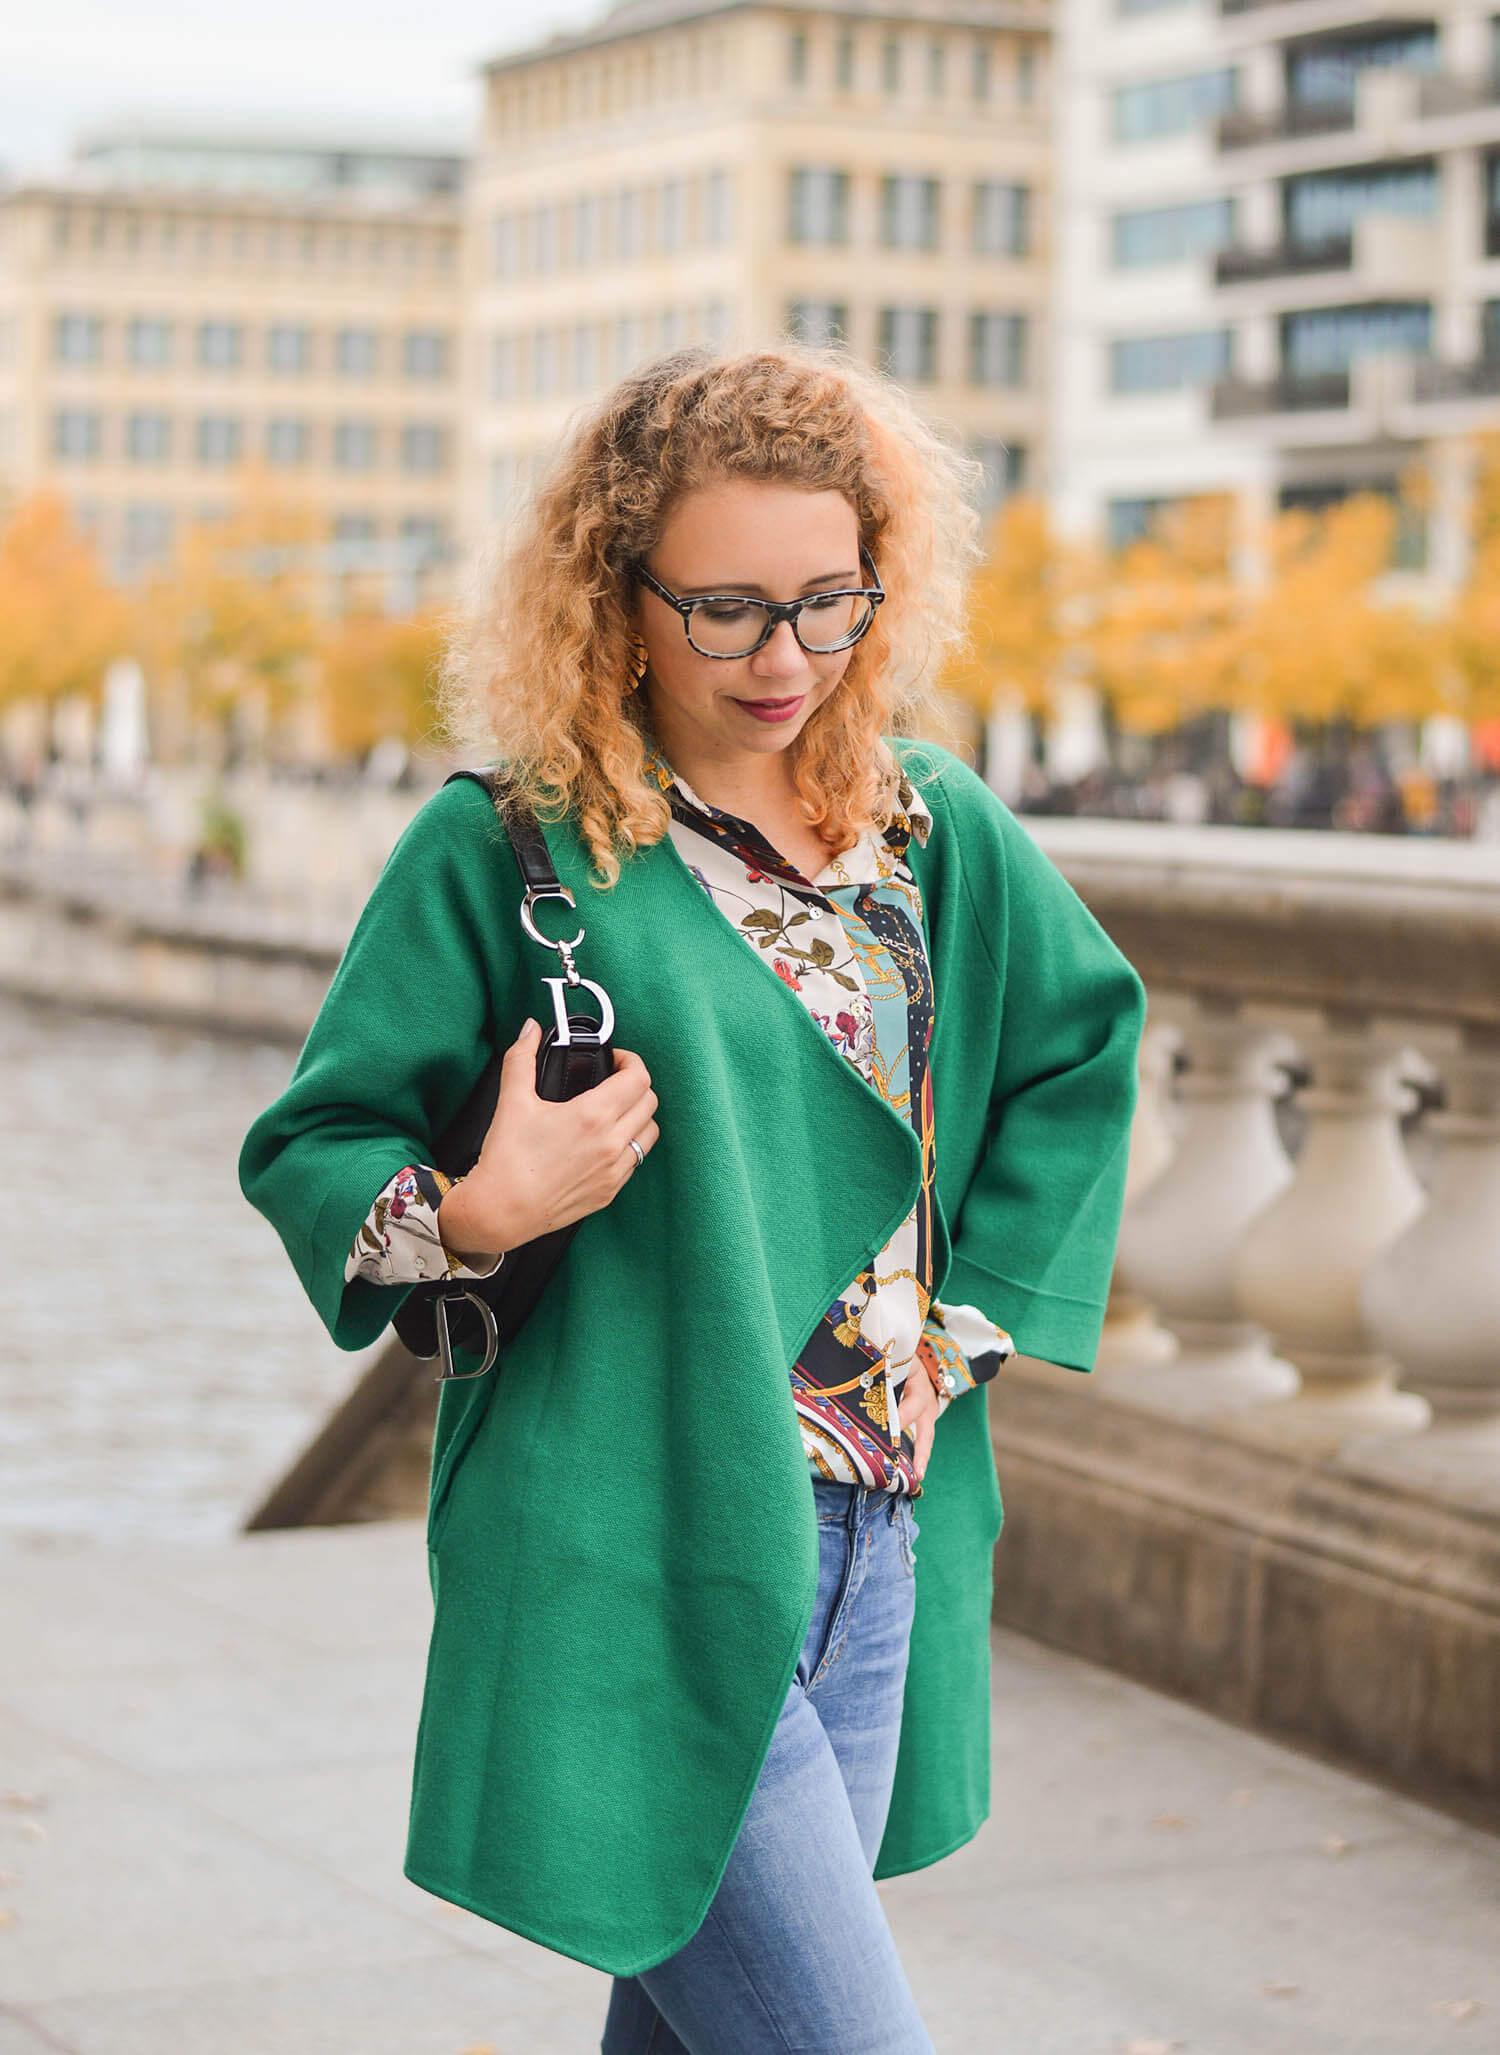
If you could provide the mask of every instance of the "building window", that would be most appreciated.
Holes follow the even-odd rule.
[[[1025,185],[1000,181],[981,181],[974,184],[972,190],[972,248],[978,255],[1025,255],[1029,247],[1030,190]]]
[[[310,328],[302,324],[275,323],[267,331],[267,362],[269,370],[276,375],[304,375],[311,369],[312,339]]]
[[[448,553],[447,523],[439,517],[424,515],[407,515],[402,517],[399,528],[400,540],[419,568],[441,561]]]
[[[346,420],[335,423],[333,445],[335,467],[345,471],[369,471],[375,467],[377,450],[377,424],[367,420]]]
[[[1431,306],[1425,302],[1373,302],[1357,305],[1300,311],[1280,316],[1281,354],[1284,371],[1294,376],[1310,376],[1347,369],[1354,357],[1396,349],[1426,355],[1431,347]]]
[[[1353,107],[1358,74],[1366,69],[1395,67],[1429,72],[1438,68],[1438,31],[1429,23],[1334,36],[1288,50],[1286,64],[1287,98],[1295,106]]]
[[[1027,453],[1024,446],[1006,443],[997,438],[980,437],[973,440],[970,450],[982,469],[979,495],[981,508],[987,512],[1001,504],[1014,493],[1024,489]]]
[[[983,103],[989,100],[992,87],[992,52],[989,43],[981,41],[972,45],[971,60],[971,96],[977,102]]]
[[[701,318],[703,340],[712,347],[719,348],[727,346],[733,334],[733,313],[730,303],[720,298],[711,298],[704,303]]]
[[[1113,139],[1122,144],[1175,137],[1207,124],[1236,106],[1238,93],[1238,73],[1234,67],[1223,67],[1169,78],[1144,81],[1114,90],[1111,97]]]
[[[1480,350],[1485,359],[1492,361],[1500,357],[1500,299],[1490,298],[1481,303],[1481,327]]]
[[[844,244],[849,240],[848,201],[850,180],[847,172],[823,167],[794,167],[789,174],[788,240],[794,243],[824,246]]]
[[[373,515],[363,512],[346,512],[335,515],[333,525],[334,540],[337,544],[351,546],[351,554],[357,558],[364,556],[362,546],[375,542],[378,534],[378,522]]]
[[[852,90],[855,84],[855,42],[852,33],[844,31],[837,36],[835,44],[835,84],[841,90]]]
[[[167,414],[159,412],[133,412],[126,417],[125,447],[128,459],[133,463],[158,464],[166,462],[170,456],[171,420]]]
[[[224,467],[237,463],[241,450],[242,429],[240,421],[233,416],[201,416],[197,423],[196,446],[197,461],[203,466]]]
[[[599,202],[593,195],[578,198],[574,206],[572,259],[574,266],[580,269],[593,268],[600,260]]]
[[[937,374],[937,311],[931,308],[904,306],[881,308],[879,315],[879,352],[882,369],[893,378],[915,383],[933,383]]]
[[[511,279],[517,276],[520,268],[519,229],[517,218],[512,212],[494,217],[491,229],[491,248],[492,268],[496,278]]]
[[[500,519],[509,514],[519,501],[522,490],[521,467],[517,458],[510,453],[501,453],[491,458],[489,470],[489,503],[491,518]]]
[[[549,328],[537,328],[531,336],[531,384],[533,396],[546,398],[556,392],[558,385],[558,352],[555,332]]]
[[[1172,6],[1186,4],[1186,0],[1116,0],[1116,12],[1127,17],[1153,13]]]
[[[367,378],[375,376],[378,360],[378,343],[376,333],[368,328],[345,327],[337,331],[335,342],[335,366],[340,377]]]
[[[61,461],[84,462],[97,460],[102,451],[102,423],[100,413],[91,409],[64,409],[55,414],[53,424],[53,452]]]
[[[443,471],[446,461],[446,431],[440,423],[408,423],[401,429],[400,448],[402,469],[408,472],[429,475]]]
[[[1282,184],[1287,239],[1295,243],[1315,243],[1348,234],[1359,217],[1372,213],[1431,218],[1438,212],[1440,198],[1438,168],[1431,160],[1292,176]]]
[[[1170,496],[1114,497],[1107,504],[1107,533],[1109,550],[1117,552],[1148,536],[1157,518],[1176,503]]]
[[[642,252],[642,207],[640,194],[635,188],[623,188],[616,194],[616,216],[615,253],[618,261],[627,262],[638,259]]]
[[[589,392],[599,381],[598,358],[598,330],[595,323],[586,322],[575,325],[572,336],[572,389],[579,392]]]
[[[932,40],[927,46],[927,91],[930,98],[942,98],[945,92],[946,76],[946,46],[939,40]]]
[[[243,334],[240,324],[226,321],[205,321],[199,324],[197,335],[197,360],[201,368],[212,370],[226,370],[238,368],[241,362]]]
[[[436,381],[446,379],[449,369],[449,338],[440,331],[408,331],[403,338],[403,367],[406,378],[415,380]]]
[[[992,387],[1017,387],[1025,383],[1027,317],[1022,313],[975,311],[969,317],[969,380],[972,385]]]
[[[808,69],[808,39],[803,31],[793,31],[787,37],[787,79],[792,86],[806,85]]]
[[[57,315],[54,326],[54,356],[57,362],[79,365],[100,363],[103,352],[103,323],[101,318],[93,314],[65,313]]]
[[[669,307],[661,311],[658,317],[658,351],[663,355],[683,347],[685,333],[685,319],[682,309],[675,307]]]
[[[817,300],[800,300],[791,303],[787,309],[786,326],[788,334],[797,341],[819,347],[847,340],[849,323],[849,311],[846,303]]]
[[[557,253],[556,208],[549,204],[540,204],[533,209],[530,217],[531,241],[530,255],[532,272],[539,276],[550,274],[556,267]]]
[[[173,516],[170,509],[161,505],[127,504],[124,510],[122,548],[127,571],[132,572],[163,559],[170,553],[173,529]]]
[[[148,317],[133,317],[127,325],[127,356],[132,366],[139,368],[162,368],[170,362],[172,334],[171,325],[165,320]]]
[[[936,178],[891,174],[881,180],[881,241],[888,248],[935,250],[938,246],[938,216],[939,182]]]
[[[299,418],[273,418],[267,422],[265,430],[265,454],[267,462],[276,467],[296,467],[306,463],[310,452],[311,436],[309,422]]]
[[[1036,68],[1036,53],[1033,46],[1023,45],[1018,52],[1016,64],[1016,96],[1019,104],[1028,105],[1033,103],[1035,96]]]
[[[664,253],[675,253],[682,247],[684,230],[684,191],[682,181],[676,178],[663,180],[658,190],[657,233],[658,247]]]
[[[1186,263],[1234,244],[1237,224],[1236,202],[1231,195],[1161,207],[1133,210],[1114,215],[1111,223],[1112,261],[1117,269]]]
[[[1177,391],[1229,376],[1232,368],[1232,332],[1227,327],[1115,339],[1110,344],[1110,387],[1114,393],[1129,394]]]
[[[512,402],[518,394],[516,337],[510,334],[493,336],[490,349],[491,397],[498,402]]]
[[[638,317],[626,315],[618,318],[615,324],[615,370],[617,377],[629,373],[640,361],[645,352],[643,324]]]
[[[707,174],[704,192],[704,220],[705,242],[712,247],[721,247],[729,243],[731,232],[731,194],[730,175],[726,170],[716,169]]]
[[[887,93],[894,94],[900,92],[902,67],[902,48],[900,39],[895,36],[886,36],[882,46],[882,85]]]

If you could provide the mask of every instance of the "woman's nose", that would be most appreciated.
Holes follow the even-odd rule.
[[[806,667],[806,657],[795,637],[790,622],[782,621],[777,624],[767,642],[751,660],[753,669],[757,675],[772,677],[793,677]]]

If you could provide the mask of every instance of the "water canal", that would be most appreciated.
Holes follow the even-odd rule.
[[[273,1230],[241,1198],[234,1168],[244,1129],[284,1082],[294,1056],[288,1048],[28,1006],[0,995],[0,1109],[9,1192],[0,1244],[0,1527],[37,1536],[222,1538],[237,1528],[369,1359],[335,1350],[304,1296]]]

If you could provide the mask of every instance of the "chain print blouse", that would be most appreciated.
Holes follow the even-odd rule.
[[[911,1435],[897,1429],[897,1407],[906,1376],[919,1364],[937,1388],[940,1414],[956,1393],[994,1375],[1015,1350],[1010,1337],[973,1308],[941,1305],[931,1300],[934,1131],[928,1051],[932,1026],[932,983],[923,940],[919,889],[903,857],[912,838],[925,841],[931,817],[910,781],[902,780],[897,811],[883,829],[871,829],[809,881],[755,827],[702,801],[653,749],[647,765],[672,807],[671,839],[707,896],[806,1007],[813,1020],[887,1103],[911,1121],[922,1147],[922,1182],[915,1206],[871,1265],[853,1279],[826,1313],[789,1373],[804,1449],[815,1475],[919,1497]],[[449,1180],[421,1164],[406,1167],[381,1189],[349,1252],[344,1276],[390,1285],[490,1275],[499,1263],[472,1268],[442,1245],[436,1209]]]

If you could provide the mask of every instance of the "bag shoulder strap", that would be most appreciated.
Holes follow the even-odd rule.
[[[445,785],[462,779],[476,782],[488,792],[508,833],[528,894],[556,895],[561,889],[546,842],[534,813],[501,771],[488,769],[457,769],[444,780]]]

